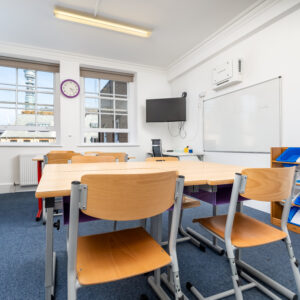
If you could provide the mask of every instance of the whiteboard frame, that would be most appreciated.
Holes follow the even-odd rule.
[[[204,152],[217,153],[249,153],[266,154],[270,154],[270,151],[266,152],[256,151],[232,151],[212,150],[205,150],[204,143],[205,138],[204,137],[204,125],[205,121],[204,110],[204,102],[205,102],[219,98],[224,96],[230,94],[249,88],[268,82],[277,79],[279,80],[279,125],[278,123],[279,129],[278,127],[279,133],[279,147],[282,147],[282,76],[276,76],[266,80],[237,89],[233,90],[229,92],[226,92],[220,95],[219,95],[206,99],[203,100],[202,111],[202,121],[203,119],[202,133],[203,139],[202,144],[203,150]]]

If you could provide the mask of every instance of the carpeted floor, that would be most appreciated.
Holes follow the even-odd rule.
[[[35,222],[35,216],[37,208],[37,201],[34,197],[34,193],[28,192],[26,193],[4,194],[0,195],[0,299],[11,300],[27,300],[44,299],[44,270],[45,248],[45,227],[39,222]],[[185,282],[190,281],[206,296],[232,288],[229,266],[224,256],[220,257],[208,249],[204,254],[189,242],[177,245],[182,287],[185,294],[191,299],[196,299],[185,287]],[[284,242],[279,242],[274,244],[251,249],[244,250],[242,255],[245,261],[251,264],[292,290],[297,291],[291,271]],[[77,299],[103,299],[110,300],[139,299],[140,295],[144,293],[151,299],[157,299],[147,283],[146,276],[143,275],[121,281],[95,286],[86,287],[79,290]],[[67,284],[66,267],[67,263],[66,248],[66,233],[63,225],[60,230],[54,232],[54,248],[57,254],[56,291],[56,300],[67,299]],[[193,227],[202,232],[199,226],[191,222],[194,217],[210,216],[212,207],[203,203],[200,208],[186,210],[182,225]],[[112,222],[99,221],[80,224],[80,235],[103,232],[112,230]],[[245,206],[244,212],[258,219],[269,223],[269,215]],[[255,289],[244,292],[244,299],[269,299]],[[292,240],[296,256],[300,259],[300,238],[297,234],[291,233]],[[133,227],[138,223],[119,223],[119,228]],[[226,206],[222,206],[219,211],[226,212]],[[165,229],[167,219],[164,215]],[[233,296],[226,299],[234,299]]]

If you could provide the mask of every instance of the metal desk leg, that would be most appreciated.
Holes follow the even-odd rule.
[[[220,255],[223,255],[225,252],[225,250],[217,244],[217,238],[213,236],[212,239],[212,241],[208,239],[196,231],[189,227],[187,227],[186,230],[187,232],[206,246],[208,247]],[[215,205],[213,205],[213,216],[216,216],[217,214],[217,206]]]
[[[164,291],[161,286],[160,273],[161,273],[160,269],[158,269],[154,271],[154,276],[152,276],[148,277],[148,282],[156,294],[160,299],[167,300],[171,300],[168,296]],[[151,218],[151,225],[150,232],[152,236],[159,244],[161,243],[162,235],[162,214],[156,216]]]
[[[54,297],[55,279],[55,266],[56,256],[54,251],[53,250],[53,211],[55,203],[55,198],[46,198],[45,200],[45,204],[47,216],[46,231],[46,246],[45,269],[45,300],[50,300]]]

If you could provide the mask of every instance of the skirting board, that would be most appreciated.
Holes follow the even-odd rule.
[[[1,184],[0,185],[0,194],[9,193],[21,192],[34,191],[36,190],[36,186],[23,186],[15,185],[12,183],[3,183]]]

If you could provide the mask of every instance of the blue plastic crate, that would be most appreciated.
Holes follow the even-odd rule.
[[[300,147],[289,147],[288,149],[284,151],[281,155],[276,158],[276,161],[285,162],[296,162],[297,160],[300,156]],[[294,166],[294,164],[284,164],[285,168],[286,167]]]
[[[298,224],[291,222],[292,219],[297,212],[300,208],[298,207],[291,207],[288,219],[288,223],[298,226],[300,226],[300,224]]]

